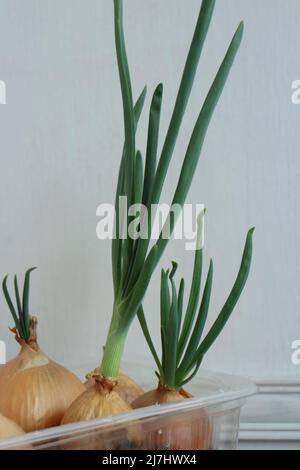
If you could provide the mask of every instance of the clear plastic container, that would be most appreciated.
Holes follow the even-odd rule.
[[[247,397],[256,393],[256,386],[248,380],[224,374],[208,372],[202,370],[187,388],[194,398],[162,406],[153,406],[136,410],[125,414],[62,426],[31,433],[15,438],[0,440],[0,450],[9,449],[14,450],[28,448],[39,450],[71,450],[75,449],[98,450],[122,450],[135,449],[158,450],[233,450],[237,448],[240,416],[240,410]],[[129,365],[124,369],[147,390],[154,388],[154,383],[150,384],[144,379],[152,375],[146,367]]]

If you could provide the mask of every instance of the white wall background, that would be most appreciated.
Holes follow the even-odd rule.
[[[40,344],[51,356],[67,364],[96,363],[103,345],[111,312],[112,290],[109,243],[98,241],[95,234],[97,205],[102,202],[112,202],[123,137],[121,101],[114,47],[112,0],[0,0],[0,79],[7,83],[7,106],[0,106],[0,276],[23,271],[34,264],[40,268],[32,277],[32,310],[40,318]],[[218,0],[199,71],[170,172],[164,199],[168,201],[195,120],[205,94],[236,27],[242,18],[245,22],[245,37],[234,68],[209,130],[188,202],[204,202],[208,209],[206,224],[206,264],[211,255],[215,263],[215,279],[210,320],[213,320],[233,283],[239,264],[246,233],[250,226],[256,225],[253,268],[246,290],[223,336],[207,356],[204,367],[245,375],[264,377],[299,377],[300,368],[291,364],[291,342],[300,337],[299,241],[300,107],[291,104],[291,82],[300,77],[299,0]],[[165,87],[161,136],[165,134],[201,0],[125,0],[126,35],[135,96],[148,84],[147,110],[153,89],[160,80]],[[173,257],[181,262],[181,272],[190,280],[193,256],[185,252],[182,243],[173,242],[166,253],[164,267]],[[151,328],[158,328],[158,277],[152,282],[145,304]],[[128,357],[145,355],[151,361],[137,323],[131,329],[126,351]],[[0,306],[0,339],[6,340],[10,357],[17,349],[6,328],[12,322],[1,295]],[[147,113],[143,113],[138,138],[140,148],[144,150]]]

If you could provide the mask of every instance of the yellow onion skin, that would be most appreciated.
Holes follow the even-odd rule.
[[[0,412],[21,426],[25,432],[29,432],[44,429],[53,426],[59,425],[64,414],[70,405],[85,389],[84,385],[80,381],[74,374],[50,359],[40,350],[37,345],[33,346],[19,340],[21,344],[21,349],[17,357],[0,368]]]
[[[121,398],[125,401],[130,404],[134,401],[139,397],[145,393],[142,387],[138,384],[126,374],[121,370],[118,377],[117,382],[113,390],[118,393]],[[95,381],[93,378],[93,373],[100,373],[99,369],[95,369],[91,374],[87,374],[87,380],[85,384],[87,388],[89,388],[94,385]]]
[[[10,361],[5,364],[0,366],[0,393],[8,378],[16,372],[19,368],[19,361],[15,360],[19,357],[17,356],[18,357]]]
[[[104,417],[114,416],[115,415],[132,411],[132,407],[115,391],[114,385],[109,385],[109,382],[96,380],[93,385],[90,384],[89,388],[73,402],[69,409],[67,410],[61,423],[62,425],[81,421],[86,421]],[[110,431],[106,430],[104,434],[101,434],[101,429],[86,437],[82,436],[80,439],[76,438],[73,442],[69,440],[69,447],[72,449],[80,449],[99,450],[122,449],[138,446],[141,438],[141,426],[137,423],[133,423],[128,426],[116,431]]]
[[[146,422],[143,426],[143,437],[144,435],[143,448],[149,450],[208,450],[211,448],[212,434],[212,427],[207,413],[203,410],[193,410],[191,411],[178,411],[175,415],[170,414],[162,417],[156,417],[155,421]],[[184,390],[169,389],[164,387],[159,386],[157,389],[147,392],[132,403],[133,409],[156,405],[164,405],[187,399],[193,396]]]
[[[23,435],[24,433],[23,429],[13,421],[9,419],[1,414],[0,415],[0,439],[9,438]]]

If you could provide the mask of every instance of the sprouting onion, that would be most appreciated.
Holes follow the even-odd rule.
[[[145,163],[143,163],[142,154],[136,147],[135,135],[145,96],[145,89],[134,107],[130,75],[125,45],[123,25],[123,0],[114,0],[115,41],[123,104],[124,126],[125,140],[118,179],[115,202],[116,217],[115,222],[115,237],[112,243],[112,266],[114,293],[113,311],[97,383],[103,383],[110,391],[117,380],[123,351],[129,328],[142,302],[153,273],[169,241],[163,236],[164,228],[156,243],[150,246],[150,235],[152,231],[151,206],[159,202],[163,187],[193,84],[198,64],[214,10],[215,0],[203,0],[200,10],[195,30],[183,73],[176,101],[160,157],[157,154],[160,118],[163,90],[162,84],[158,85],[154,92],[150,108],[148,134]],[[190,139],[182,165],[180,174],[171,203],[183,207],[195,173],[202,147],[210,121],[225,84],[241,42],[243,31],[243,22],[236,31],[201,109]],[[120,222],[123,210],[118,201],[121,196],[126,197],[128,205],[143,202],[147,209],[146,213],[140,214],[139,224],[143,234],[147,228],[148,237],[141,237],[135,240],[129,237],[124,239]],[[170,227],[170,237],[176,221],[174,213],[170,211],[166,222]],[[130,221],[129,217],[125,229],[127,234]],[[77,417],[70,411],[73,421]],[[84,419],[82,413],[78,419]],[[68,416],[63,420],[68,423]]]
[[[101,365],[101,372],[106,378],[115,379],[118,374],[124,345],[129,327],[141,304],[153,272],[161,257],[168,241],[161,236],[149,252],[150,235],[152,230],[151,220],[149,218],[147,239],[133,240],[129,238],[122,240],[119,236],[119,207],[116,203],[116,236],[112,245],[112,261],[115,299],[111,324]],[[143,202],[148,209],[159,201],[165,179],[193,83],[198,63],[211,19],[215,3],[215,0],[204,0],[202,4],[179,90],[174,110],[160,159],[156,164],[162,94],[162,85],[158,86],[154,93],[150,110],[147,151],[143,183]],[[119,196],[126,196],[130,203],[140,203],[138,187],[140,180],[137,176],[140,165],[140,154],[135,147],[135,132],[138,119],[135,115],[132,98],[131,84],[125,48],[122,18],[122,0],[114,0],[115,10],[115,24],[116,46],[124,109],[125,135],[124,152],[121,163],[116,199],[118,201]],[[194,128],[182,166],[181,172],[172,203],[183,206],[193,178],[208,125],[229,73],[242,38],[244,24],[240,23],[221,66],[204,103]],[[173,230],[175,221],[173,211],[169,214],[171,230]],[[144,219],[141,215],[141,226]]]
[[[222,331],[234,309],[246,283],[250,270],[252,255],[252,237],[254,229],[251,229],[248,233],[242,258],[240,269],[233,287],[221,311],[206,336],[202,339],[210,305],[213,277],[213,264],[211,260],[201,297],[201,286],[203,255],[203,247],[195,252],[194,269],[192,281],[186,308],[184,310],[184,300],[185,280],[181,279],[179,289],[176,288],[174,278],[177,268],[177,264],[173,262],[172,269],[167,271],[161,270],[161,356],[157,351],[151,338],[142,305],[139,309],[138,315],[143,332],[158,369],[156,373],[159,380],[157,389],[150,391],[139,397],[132,403],[133,409],[158,404],[164,404],[192,397],[183,388],[196,374],[202,362],[204,356]],[[208,444],[209,428],[206,416],[202,414],[193,419],[190,415],[186,424],[185,419],[176,426],[169,423],[166,429],[161,429],[145,436],[147,448],[161,448],[170,447],[174,449],[201,449]],[[198,235],[202,231],[198,229]]]
[[[2,285],[5,298],[15,323],[15,327],[11,329],[21,348],[18,355],[0,368],[0,413],[12,420],[27,432],[48,428],[59,424],[65,412],[72,402],[86,389],[76,376],[68,370],[51,360],[39,347],[37,337],[37,318],[30,315],[29,305],[30,275],[34,268],[26,271],[22,298],[20,294],[17,277],[14,278],[15,305],[7,287],[7,275]]]

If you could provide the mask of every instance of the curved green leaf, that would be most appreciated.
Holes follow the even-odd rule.
[[[246,241],[239,272],[237,278],[233,287],[217,319],[211,328],[209,332],[197,350],[197,357],[204,355],[214,342],[226,324],[233,310],[237,303],[246,283],[250,271],[252,256],[252,242],[253,234],[255,229],[253,227],[247,234]]]

